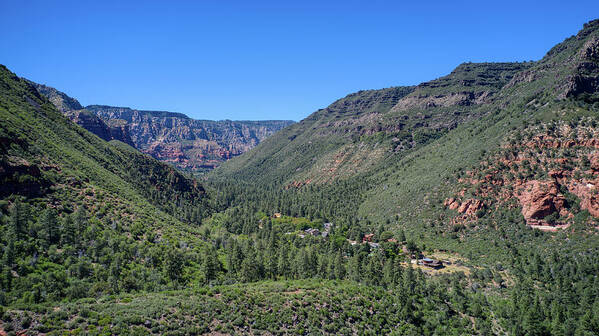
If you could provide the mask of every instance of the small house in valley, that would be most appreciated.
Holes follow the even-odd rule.
[[[437,269],[443,267],[443,262],[439,260],[428,258],[424,258],[419,260],[419,264],[423,266],[424,266]]]

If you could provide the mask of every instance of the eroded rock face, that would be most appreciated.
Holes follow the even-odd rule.
[[[51,185],[52,182],[44,178],[41,173],[41,170],[49,170],[55,168],[45,165],[40,165],[29,162],[22,158],[2,155],[2,145],[9,143],[17,143],[12,139],[0,136],[0,197],[6,197],[10,195],[23,195],[29,197],[39,197],[44,194]],[[22,176],[28,176],[29,178],[26,183],[21,180]]]
[[[466,186],[452,198],[448,198],[443,205],[450,209],[454,209],[463,215],[471,205],[458,199],[464,196],[467,191],[476,197],[495,200],[489,207],[518,207],[528,225],[534,228],[551,231],[566,228],[571,224],[571,220],[578,211],[587,209],[594,218],[599,218],[599,162],[598,139],[599,131],[586,120],[577,125],[569,125],[564,123],[554,124],[549,127],[541,126],[536,129],[544,129],[546,133],[529,134],[527,139],[504,146],[502,153],[487,161],[481,163],[481,168],[475,171],[469,171],[457,181]],[[461,215],[454,218],[454,223],[468,221],[470,217]],[[538,176],[547,176],[541,180]]]
[[[478,199],[468,199],[464,201],[460,202],[460,201],[454,198],[445,199],[444,206],[452,210],[457,210],[461,214],[471,217],[477,217],[478,210],[482,209],[484,205],[482,201]]]
[[[599,218],[599,191],[597,187],[598,180],[590,181],[586,181],[586,180],[582,182],[573,182],[568,185],[568,190],[579,198],[580,198],[580,205],[581,209],[588,210],[590,214],[594,217]]]
[[[559,189],[558,184],[554,181],[538,181],[534,180],[526,183],[520,188],[517,189],[516,195],[522,207],[522,214],[527,221],[534,219],[542,219],[555,212],[559,212],[565,207],[565,199],[563,195],[559,194]]]
[[[593,37],[586,41],[575,57],[571,62],[575,67],[575,72],[568,78],[564,87],[564,90],[560,97],[563,98],[578,97],[584,94],[589,95],[597,94],[599,90],[599,38]]]
[[[292,121],[223,121],[195,120],[183,114],[163,111],[145,111],[122,107],[116,107],[97,105],[85,107],[110,125],[114,123],[127,126],[130,136],[135,147],[141,151],[163,161],[171,163],[184,170],[197,171],[213,169],[228,159],[241,154],[256,146],[260,142],[277,131],[293,123]]]
[[[118,140],[127,144],[134,146],[133,142],[129,136],[128,126],[118,127],[110,127],[102,120],[89,111],[83,109],[81,110],[67,111],[62,113],[72,121],[101,138],[107,141],[114,140]]]
[[[455,198],[451,197],[451,198],[446,199],[444,203],[444,206],[452,210],[456,210],[460,205],[459,203]]]
[[[126,125],[112,127],[108,125],[96,115],[85,109],[81,105],[77,100],[51,87],[29,81],[27,81],[31,84],[57,108],[61,112],[72,121],[101,138],[107,141],[114,140],[118,140],[133,146],[134,145],[129,135],[129,131]]]
[[[128,108],[94,105],[83,108],[77,100],[51,87],[30,82],[37,90],[55,105],[57,109],[74,122],[106,141],[118,140],[127,144],[162,161],[168,162],[184,170],[199,171],[213,169],[228,159],[241,154],[256,146],[260,142],[277,131],[293,123],[293,121],[282,120],[266,121],[222,121],[194,120],[183,114],[164,111],[141,111]]]
[[[423,110],[438,107],[465,106],[485,104],[491,102],[495,93],[510,81],[514,75],[528,67],[526,64],[512,63],[482,63],[478,64],[464,63],[457,67],[450,75],[428,82],[420,84],[416,87],[413,93],[399,100],[392,110],[395,111],[404,111],[412,109],[421,109]],[[451,90],[447,89],[451,86]]]
[[[64,93],[59,91],[54,88],[41,84],[36,83],[29,81],[27,81],[31,84],[57,108],[60,112],[65,113],[70,111],[79,110],[83,109],[83,106],[75,99],[69,96]]]
[[[481,209],[483,204],[480,200],[476,199],[468,199],[462,203],[458,209],[458,212],[471,216],[476,216],[476,212]]]
[[[594,171],[599,172],[599,153],[594,153],[590,155],[589,154],[588,158],[590,162],[590,166]]]

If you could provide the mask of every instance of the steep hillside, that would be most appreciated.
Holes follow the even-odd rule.
[[[107,143],[64,118],[32,87],[6,70],[0,78],[2,181],[9,188],[0,207],[0,245],[2,249],[0,296],[0,332],[35,334],[249,334],[534,335],[599,335],[599,197],[598,90],[599,70],[599,21],[592,21],[537,62],[462,64],[447,76],[416,86],[363,91],[350,95],[283,130],[207,175],[210,210],[200,185],[118,141]],[[153,140],[153,124],[165,122],[165,140],[196,135],[187,129],[168,126],[194,124],[180,115],[107,108],[119,123],[145,122],[139,134]]]
[[[74,122],[107,141],[118,140],[138,149],[161,161],[169,163],[183,170],[193,172],[202,172],[213,169],[223,162],[241,154],[254,147],[260,142],[281,129],[294,123],[291,121],[228,121],[194,120],[183,114],[165,111],[147,111],[101,105],[91,105],[84,108],[77,100],[54,88],[29,81],[40,93],[46,97],[65,115]]]
[[[376,216],[389,216],[397,214],[402,218],[423,222],[421,215],[429,213],[438,195],[457,186],[456,180],[460,173],[478,166],[480,161],[489,160],[489,156],[501,151],[502,145],[511,138],[524,138],[530,125],[538,125],[543,122],[558,123],[574,121],[574,132],[558,133],[565,138],[589,131],[584,124],[596,122],[596,100],[597,88],[593,86],[599,75],[599,58],[597,52],[599,44],[599,21],[594,21],[585,25],[579,33],[553,48],[544,58],[518,74],[497,93],[495,102],[482,118],[461,126],[422,149],[393,164],[392,168],[380,173],[377,178],[381,178],[389,184],[388,188],[373,188],[362,208],[364,214],[374,212]],[[550,148],[540,147],[536,155],[551,157]],[[579,119],[586,116],[591,119],[579,124]],[[579,153],[586,155],[591,153],[587,151]],[[558,137],[559,142],[568,140]]]
[[[358,92],[338,101],[268,139],[246,154],[232,160],[211,174],[211,179],[217,184],[230,178],[250,182],[269,193],[279,189],[279,200],[247,198],[238,202],[260,202],[268,211],[280,211],[290,214],[308,214],[351,224],[361,222],[366,228],[380,225],[397,231],[400,227],[436,248],[476,251],[478,255],[484,254],[485,241],[496,239],[496,233],[473,230],[460,231],[462,226],[454,226],[456,214],[482,215],[485,209],[503,209],[493,195],[474,197],[463,190],[464,172],[473,170],[500,153],[509,139],[524,137],[530,125],[572,123],[574,128],[567,133],[557,133],[559,137],[575,137],[595,133],[591,125],[596,122],[599,58],[599,21],[591,21],[577,34],[552,49],[539,62],[463,64],[445,77],[413,87]],[[474,220],[468,225],[473,228],[495,228],[494,221],[512,222],[512,229],[522,233],[518,223],[544,226],[545,222],[534,224],[526,213],[531,205],[524,201],[515,203],[515,217]],[[577,201],[591,209],[593,198],[572,186],[570,192]],[[575,162],[594,155],[594,146],[584,150],[570,149]],[[563,153],[553,153],[541,145],[534,156],[563,157]],[[577,175],[575,166],[556,167],[569,170],[566,174]],[[567,183],[591,183],[582,177]],[[567,224],[558,217],[553,223]],[[589,167],[578,170],[584,174]],[[571,214],[576,218],[579,209]],[[235,204],[235,196],[228,200]],[[527,155],[512,153],[518,157]]]
[[[196,181],[188,179],[176,170],[118,141],[107,142],[72,122],[64,116],[26,80],[21,79],[2,66],[0,72],[0,242],[3,256],[0,275],[0,305],[17,301],[30,303],[103,293],[125,291],[147,285],[160,286],[162,275],[156,273],[153,280],[143,279],[153,272],[160,271],[161,253],[174,250],[179,241],[198,247],[197,223],[210,212],[204,187]],[[127,284],[123,275],[134,270],[138,273],[135,281]],[[146,263],[152,253],[156,253],[153,264]],[[112,275],[105,271],[113,266]]]
[[[292,121],[222,121],[194,120],[183,114],[163,111],[146,111],[127,108],[98,105],[92,105],[85,107],[112,127],[127,127],[130,131],[130,135],[135,147],[144,152],[162,161],[171,163],[183,170],[194,172],[199,172],[212,169],[228,159],[239,155],[254,147],[260,142],[281,129],[293,123]]]
[[[40,183],[38,196],[43,194],[51,197],[56,187],[60,186],[60,192],[69,192],[88,187],[98,187],[110,191],[125,190],[134,201],[138,195],[160,206],[160,200],[173,199],[185,199],[193,201],[204,193],[203,188],[195,182],[186,178],[175,170],[148,157],[123,144],[105,142],[62,117],[28,81],[20,79],[3,67],[2,72],[2,119],[1,130],[4,185],[15,184],[11,191],[3,187],[3,198],[15,193],[25,196],[33,196],[20,191],[29,189],[21,184],[34,188],[37,184],[28,182],[28,178],[39,178]],[[149,196],[152,189],[162,190],[161,195]],[[20,170],[31,176],[21,176]],[[42,188],[45,182],[49,188]]]
[[[460,65],[450,75],[413,87],[401,87],[357,92],[335,102],[325,109],[316,112],[300,122],[268,139],[256,149],[222,167],[214,175],[218,177],[240,176],[248,181],[256,178],[268,181],[282,181],[295,186],[313,183],[322,183],[341,178],[345,178],[374,169],[389,156],[401,156],[438,138],[458,125],[484,115],[500,90],[517,72],[530,67],[530,63],[487,63],[477,64],[470,63]]]
[[[32,85],[43,95],[51,101],[56,107],[56,108],[71,120],[99,137],[107,141],[114,140],[118,140],[134,147],[129,134],[129,129],[127,125],[122,125],[114,124],[110,127],[101,119],[89,111],[83,108],[79,102],[75,99],[66,95],[66,94],[48,86],[28,81]]]

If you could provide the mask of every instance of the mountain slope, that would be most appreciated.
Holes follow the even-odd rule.
[[[401,87],[357,92],[335,102],[325,109],[317,111],[299,123],[273,136],[256,149],[224,166],[214,174],[221,177],[241,176],[249,180],[256,178],[270,180],[282,180],[291,185],[320,183],[351,176],[373,169],[389,155],[399,155],[419,147],[441,136],[458,125],[478,117],[487,112],[483,107],[491,105],[500,89],[511,80],[514,74],[529,67],[529,63],[489,63],[475,64],[469,63],[461,65],[445,77],[413,87]]]
[[[472,252],[478,255],[488,254],[488,243],[497,239],[497,233],[507,229],[514,235],[527,235],[524,214],[531,204],[517,203],[513,206],[498,205],[491,196],[484,200],[476,195],[462,194],[464,174],[486,164],[496,153],[501,152],[510,138],[524,138],[531,130],[530,126],[570,123],[575,132],[563,133],[571,136],[596,131],[586,124],[596,122],[599,64],[599,21],[591,21],[577,34],[552,49],[539,62],[463,64],[447,76],[413,87],[358,92],[340,100],[275,135],[247,153],[230,161],[209,176],[217,184],[232,178],[254,184],[270,192],[278,189],[282,199],[262,202],[267,209],[292,214],[309,214],[354,225],[359,222],[365,231],[378,226],[397,231],[401,228],[433,248]],[[456,218],[465,214],[477,215],[465,222],[469,229],[463,230]],[[574,152],[577,161],[594,153],[594,148]],[[579,192],[577,202],[592,202],[589,197]],[[451,198],[460,202],[450,208],[443,203]],[[579,230],[584,231],[595,226],[590,219]],[[528,241],[518,239],[523,245],[539,243],[535,239]],[[482,217],[486,208],[488,213],[497,212],[497,216]],[[506,250],[494,249],[491,253],[505,255]],[[499,231],[497,221],[507,225]],[[544,153],[548,157],[564,154]],[[562,170],[575,168],[563,165]],[[539,153],[548,150],[541,147]]]
[[[397,163],[384,179],[402,187],[391,187],[384,190],[375,187],[362,211],[370,212],[375,208],[380,208],[380,204],[400,204],[411,210],[413,219],[422,214],[414,209],[421,209],[426,212],[422,196],[432,194],[426,191],[438,189],[448,181],[454,181],[457,172],[477,166],[492,153],[498,151],[506,141],[507,136],[522,137],[529,125],[538,125],[543,122],[576,121],[572,126],[577,127],[579,118],[586,116],[596,119],[596,106],[592,104],[597,93],[597,87],[592,86],[599,76],[599,60],[596,50],[599,45],[599,21],[591,21],[579,33],[553,48],[544,58],[518,74],[498,92],[495,103],[490,106],[492,113],[486,114],[483,118],[462,126],[418,152]],[[389,208],[375,213],[389,215],[398,210]],[[388,199],[383,203],[379,203],[383,199]]]
[[[292,121],[231,121],[227,120],[221,121],[197,120],[192,119],[183,114],[163,111],[149,111],[137,110],[124,107],[115,107],[99,105],[91,105],[86,107],[110,126],[119,127],[126,126],[130,131],[131,138],[136,148],[162,161],[171,163],[179,168],[187,171],[198,172],[212,169],[227,160],[249,150],[268,137],[283,128],[293,123]]]
[[[65,115],[74,122],[107,141],[118,140],[149,154],[158,160],[172,164],[182,170],[193,172],[201,172],[212,169],[221,163],[250,149],[266,138],[287,126],[293,124],[293,121],[280,120],[250,121],[228,121],[193,120],[184,114],[165,111],[148,111],[131,109],[126,107],[116,107],[101,105],[91,105],[84,108],[77,100],[54,88],[29,81],[41,94],[45,96]]]
[[[539,104],[539,100],[558,100],[575,99],[590,103],[595,103],[598,89],[597,48],[596,36],[597,20],[586,24],[581,32],[555,47],[540,61],[520,63],[466,63],[459,66],[449,75],[414,87],[395,88],[357,92],[335,102],[325,109],[317,111],[299,123],[274,136],[247,154],[233,160],[214,172],[213,177],[241,177],[248,181],[257,179],[296,185],[330,181],[340,177],[352,176],[378,167],[390,157],[394,160],[444,135],[448,131],[492,113],[498,113],[524,103]]]
[[[175,169],[148,156],[118,141],[107,142],[72,122],[63,115],[27,81],[19,78],[1,65],[0,71],[0,242],[3,256],[0,275],[0,304],[18,301],[31,303],[140,289],[144,286],[165,286],[172,273],[162,273],[162,255],[179,252],[179,242],[200,247],[202,243],[197,231],[197,223],[210,213],[205,189],[197,181],[189,179]],[[124,274],[137,272],[126,281]]]
[[[66,95],[66,94],[48,86],[28,81],[32,85],[43,95],[51,101],[56,107],[56,108],[71,120],[101,138],[107,141],[114,140],[118,140],[134,147],[129,134],[129,128],[125,125],[117,125],[109,126],[98,117],[86,109],[75,99]]]
[[[155,202],[150,197],[144,197],[150,185],[167,193],[166,198],[182,198],[192,200],[201,196],[203,188],[166,165],[160,164],[129,147],[115,143],[107,143],[72,123],[60,115],[38,91],[26,81],[17,78],[4,67],[2,69],[2,134],[3,167],[27,166],[30,171],[39,171],[39,178],[46,181],[55,187],[70,182],[78,188],[82,185],[90,184],[110,191],[125,190],[132,199],[145,198],[150,202]],[[3,178],[19,183],[20,177],[16,175],[11,176],[5,173],[15,168],[5,168]],[[145,175],[150,172],[157,174],[154,181],[152,175]],[[26,188],[14,187],[17,192]],[[53,187],[46,190],[52,192]]]

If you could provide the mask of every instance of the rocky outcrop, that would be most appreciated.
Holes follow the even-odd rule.
[[[597,180],[591,181],[585,181],[579,182],[573,182],[568,186],[568,190],[572,193],[576,195],[580,200],[580,208],[588,211],[594,217],[599,218],[599,191],[597,188],[597,183],[599,183]]]
[[[66,111],[62,113],[77,124],[101,138],[108,141],[112,139],[111,135],[110,128],[99,118],[88,111],[82,109],[80,110]]]
[[[491,95],[490,91],[470,92],[463,92],[449,93],[445,95],[436,95],[430,96],[426,95],[412,96],[403,99],[393,108],[398,111],[404,111],[416,108],[421,109],[425,109],[437,107],[462,106],[466,106],[480,104],[484,103]]]
[[[587,100],[591,100],[595,101],[598,99],[597,95],[599,92],[599,37],[590,37],[583,45],[570,62],[574,69],[573,73],[568,77],[563,87],[560,99],[581,97]]]
[[[117,127],[119,126],[112,127],[108,126],[104,121],[86,109],[79,110],[76,110],[63,112],[63,114],[77,124],[106,141],[117,140],[134,147],[134,144],[129,135],[129,131],[128,126]]]
[[[26,81],[32,85],[56,107],[61,112],[72,121],[101,138],[107,141],[114,140],[118,140],[127,144],[134,146],[133,142],[129,136],[129,131],[127,126],[119,127],[110,127],[101,119],[89,111],[83,108],[77,100],[51,87],[29,81]]]
[[[183,114],[164,111],[150,111],[138,110],[125,107],[115,107],[99,105],[93,105],[85,107],[110,125],[117,124],[121,126],[125,125],[135,147],[142,151],[160,160],[171,163],[182,169],[190,171],[201,171],[215,168],[223,162],[233,157],[244,153],[275,132],[294,122],[291,121],[233,121],[227,120],[221,121],[195,120]]]
[[[0,197],[6,197],[10,195],[21,195],[29,197],[39,197],[45,193],[52,183],[42,176],[40,166],[29,162],[21,158],[2,155],[4,151],[0,150]]]
[[[469,217],[477,217],[477,212],[482,209],[483,209],[484,205],[482,201],[478,199],[468,199],[464,201],[460,201],[457,199],[452,197],[445,200],[444,205],[447,209],[455,210],[459,213]]]
[[[476,199],[469,199],[461,203],[457,210],[460,213],[475,217],[477,216],[476,214],[478,210],[482,209],[483,205],[483,204],[480,200]]]
[[[62,92],[55,89],[55,88],[33,82],[27,80],[27,82],[34,86],[40,93],[53,103],[60,112],[65,113],[71,111],[78,110],[82,110],[83,106],[75,99],[69,96]]]
[[[463,214],[468,207],[460,200],[467,194],[477,199],[490,200],[485,206],[495,208],[518,208],[527,224],[534,228],[547,231],[552,231],[569,227],[572,223],[572,219],[582,210],[586,210],[593,218],[599,218],[599,131],[595,118],[589,117],[573,122],[560,121],[532,126],[524,130],[515,132],[507,137],[499,152],[481,162],[478,168],[467,172],[457,179],[460,186],[454,197],[445,200],[444,206]],[[469,217],[460,215],[454,218],[450,223],[464,223]],[[590,218],[587,224],[596,225]]]
[[[556,212],[561,213],[565,208],[566,201],[564,196],[559,193],[559,185],[554,181],[540,181],[534,180],[526,183],[516,190],[516,195],[522,208],[522,214],[527,222],[542,219]]]
[[[165,111],[144,111],[121,107],[114,107],[99,105],[92,105],[85,108],[75,99],[51,87],[28,81],[60,111],[71,120],[106,141],[118,140],[136,148],[162,161],[170,163],[182,169],[190,171],[201,171],[213,169],[225,161],[247,151],[275,132],[293,123],[293,121],[222,121],[194,120],[183,114]]]
[[[514,75],[530,66],[528,63],[462,63],[450,75],[431,81],[419,84],[412,93],[398,101],[392,110],[398,112],[413,109],[429,109],[438,107],[467,106],[485,104],[491,102],[494,95],[512,79]]]

